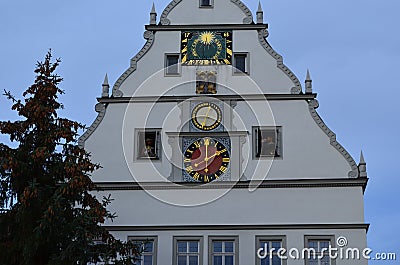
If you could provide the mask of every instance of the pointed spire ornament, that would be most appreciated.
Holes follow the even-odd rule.
[[[258,9],[256,13],[257,19],[257,24],[263,24],[264,22],[264,16],[260,0],[259,2]]]
[[[312,79],[311,79],[309,70],[307,68],[307,73],[305,83],[305,89],[306,89],[305,93],[307,94],[311,94],[312,92]]]
[[[150,25],[156,25],[157,21],[157,13],[156,11],[154,2],[153,1],[152,9],[150,13]]]
[[[361,178],[365,178],[367,177],[367,173],[366,164],[363,153],[361,150],[360,161],[358,166],[359,172],[359,177]]]
[[[109,97],[109,90],[110,86],[108,80],[108,76],[106,73],[104,81],[102,85],[102,96],[103,98],[108,97]]]

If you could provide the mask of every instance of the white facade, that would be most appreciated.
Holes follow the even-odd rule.
[[[151,255],[153,264],[185,264],[182,259],[192,257],[190,264],[216,264],[221,259],[227,264],[368,264],[365,259],[333,259],[324,263],[320,260],[315,263],[301,259],[275,260],[271,263],[262,263],[256,254],[261,242],[274,242],[287,250],[294,248],[301,250],[314,244],[322,248],[327,241],[334,247],[340,247],[344,236],[349,243],[341,248],[366,248],[366,234],[368,227],[364,220],[363,194],[367,183],[366,168],[363,157],[358,166],[351,156],[336,140],[335,134],[326,126],[317,113],[318,103],[308,74],[304,89],[297,78],[283,63],[282,57],[273,50],[266,40],[268,36],[267,25],[263,23],[261,6],[255,15],[239,0],[216,0],[212,1],[174,0],[165,9],[158,22],[154,9],[150,15],[150,22],[144,35],[148,42],[131,61],[131,66],[115,83],[110,96],[108,81],[103,83],[103,94],[95,108],[99,114],[92,126],[80,139],[80,144],[91,153],[93,162],[101,164],[102,168],[93,174],[93,180],[102,190],[98,196],[111,194],[114,200],[109,210],[117,213],[118,219],[106,225],[118,238],[140,240],[147,238],[154,243],[154,249],[144,261],[149,261]],[[196,242],[197,253],[184,252],[182,246],[184,242]],[[172,64],[167,68],[169,60],[175,58],[179,61],[178,65]],[[218,252],[219,243],[226,247],[226,251]],[[206,121],[215,124],[206,129]],[[215,109],[216,117],[208,117]],[[232,51],[232,59],[226,59]],[[208,145],[209,139],[215,146]],[[202,72],[208,79],[201,77]]]

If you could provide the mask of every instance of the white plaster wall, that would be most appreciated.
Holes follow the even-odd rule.
[[[172,264],[173,256],[173,240],[174,236],[196,236],[203,238],[203,265],[211,265],[208,262],[208,237],[216,236],[237,236],[239,239],[239,264],[256,264],[256,252],[258,248],[256,245],[256,236],[286,236],[286,250],[294,248],[301,250],[305,247],[304,240],[305,236],[315,235],[334,236],[336,241],[336,239],[343,236],[347,238],[349,242],[348,248],[359,248],[361,251],[366,248],[366,234],[364,229],[338,229],[334,230],[326,229],[308,229],[306,230],[244,230],[240,231],[230,230],[212,230],[198,231],[194,230],[182,231],[142,231],[138,232],[128,231],[112,232],[116,237],[122,240],[127,240],[128,237],[135,236],[139,237],[144,236],[157,236],[158,243],[157,254],[158,265]],[[369,263],[365,260],[343,260],[337,259],[335,265],[365,265]],[[287,265],[304,265],[304,260],[295,260],[291,259],[287,261]]]
[[[233,40],[233,52],[249,52],[249,63],[250,75],[233,75],[233,70],[231,66],[211,66],[203,69],[213,70],[217,71],[217,81],[219,85],[218,94],[223,95],[239,94],[243,95],[248,94],[252,94],[289,93],[294,84],[286,74],[277,67],[277,62],[260,44],[258,38],[258,34],[256,30],[247,30],[243,31],[234,31]],[[177,31],[167,32],[160,31],[155,33],[155,40],[153,46],[143,58],[139,60],[136,71],[131,74],[123,83],[120,88],[126,97],[137,96],[185,95],[191,95],[195,96],[195,89],[196,71],[197,67],[193,66],[181,66],[182,74],[178,77],[165,77],[164,72],[165,54],[170,53],[180,53],[180,32]]]
[[[330,143],[330,139],[315,122],[310,115],[307,102],[303,100],[299,101],[270,101],[269,105],[264,101],[239,102],[235,109],[233,123],[236,129],[249,132],[249,137],[243,147],[245,175],[248,179],[291,179],[348,178],[348,173],[351,169],[349,164],[345,159]],[[171,175],[171,158],[172,152],[166,132],[176,132],[181,122],[181,110],[175,102],[157,104],[151,103],[112,104],[108,106],[105,117],[98,128],[88,140],[85,147],[92,155],[93,162],[100,164],[104,167],[94,173],[94,180],[99,182],[104,181],[132,181],[134,175],[136,181],[164,181]],[[266,159],[253,159],[252,132],[252,126],[282,126],[282,147],[283,157],[274,160]],[[149,160],[137,160],[135,152],[137,143],[135,138],[136,130],[143,128],[162,128],[162,148],[163,152],[159,161]]]
[[[190,1],[183,1],[178,4],[170,13],[168,17],[172,25],[197,24],[243,24],[243,20],[246,16],[242,10],[237,6],[229,0],[214,0],[214,6],[212,9],[208,8],[199,8],[199,0],[192,0]]]
[[[281,188],[269,189],[258,189],[253,192],[243,189],[232,189],[225,196],[201,206],[187,207],[170,205],[158,200],[158,196],[168,196],[184,204],[198,198],[204,198],[220,191],[211,189],[204,189],[194,190],[190,189],[180,190],[151,190],[149,194],[144,191],[106,191],[99,194],[106,195],[111,194],[114,200],[109,209],[118,214],[118,218],[110,225],[162,226],[169,225],[229,225],[246,224],[250,225],[271,224],[320,224],[353,223],[359,224],[364,222],[363,201],[362,189],[358,187],[345,187],[341,188],[299,188],[285,189]]]

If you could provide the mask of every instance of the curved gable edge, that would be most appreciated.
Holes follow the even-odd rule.
[[[355,161],[345,148],[336,140],[336,135],[333,131],[329,129],[317,112],[316,110],[319,106],[319,102],[315,99],[310,101],[309,102],[309,110],[312,117],[316,123],[321,129],[330,139],[330,143],[346,160],[349,164],[352,170],[348,172],[348,177],[351,178],[358,178],[359,174],[358,167]]]
[[[167,18],[170,13],[178,4],[182,2],[182,0],[174,0],[170,2],[170,3],[164,10],[161,16],[160,23],[163,25],[171,25],[171,21]],[[253,17],[252,13],[248,7],[240,0],[229,0],[241,9],[246,16],[243,20],[243,24],[252,24],[253,22]]]
[[[95,120],[92,124],[84,133],[78,140],[78,146],[83,149],[85,147],[85,143],[88,138],[90,137],[100,124],[104,118],[104,117],[106,113],[106,105],[102,103],[98,103],[95,107],[95,111],[98,112],[98,115]]]
[[[123,97],[123,93],[120,89],[120,87],[124,81],[128,78],[130,74],[137,70],[137,64],[140,59],[149,51],[154,42],[154,33],[150,31],[145,31],[144,33],[144,37],[147,41],[143,47],[131,60],[130,66],[118,79],[114,85],[112,91],[112,96],[115,97]]]
[[[268,37],[269,33],[267,29],[262,29],[264,30],[259,30],[258,33],[259,41],[262,46],[271,56],[277,60],[277,67],[283,71],[293,82],[295,86],[291,88],[291,94],[301,94],[302,92],[302,88],[301,84],[299,80],[296,76],[283,62],[283,57],[274,50],[267,41],[266,38]]]

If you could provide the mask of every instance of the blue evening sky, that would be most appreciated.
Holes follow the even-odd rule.
[[[284,57],[284,62],[303,83],[307,67],[313,79],[313,87],[320,103],[319,113],[330,128],[337,133],[338,140],[358,162],[360,150],[364,151],[370,180],[365,196],[365,221],[371,225],[367,240],[370,247],[379,252],[397,252],[400,259],[400,208],[398,204],[400,192],[398,174],[400,146],[399,142],[400,54],[400,37],[398,28],[400,24],[400,0],[262,0],[266,21],[269,25],[270,36],[268,40],[274,49]],[[145,42],[142,36],[152,1],[118,0],[113,1],[97,0],[73,0],[65,1],[43,0],[0,0],[0,89],[10,90],[18,97],[33,82],[35,62],[43,59],[48,49],[52,48],[55,56],[63,59],[58,72],[64,79],[62,86],[66,93],[61,99],[65,106],[64,116],[90,125],[96,116],[94,109],[96,98],[101,92],[101,85],[106,72],[112,85],[129,65],[130,58],[136,54]],[[10,110],[10,104],[4,97],[0,97],[0,120],[12,119],[16,116]],[[159,16],[169,0],[155,0]],[[254,13],[257,8],[258,0],[243,0]],[[375,262],[369,264],[396,264],[388,261]]]

